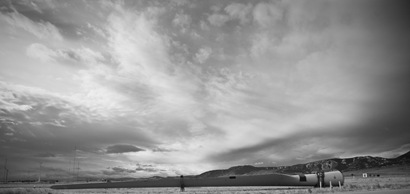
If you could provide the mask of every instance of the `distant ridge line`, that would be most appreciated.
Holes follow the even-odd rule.
[[[334,158],[316,161],[303,164],[298,164],[289,166],[269,167],[256,167],[251,165],[237,166],[232,167],[228,169],[214,170],[208,171],[196,176],[201,178],[206,177],[220,177],[238,175],[256,175],[276,173],[292,174],[307,173],[314,173],[320,171],[327,171],[338,170],[342,172],[384,167],[404,165],[410,166],[410,151],[406,153],[395,158],[388,158],[368,156],[360,156],[349,158]]]

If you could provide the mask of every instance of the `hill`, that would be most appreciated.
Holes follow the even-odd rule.
[[[255,175],[260,174],[283,173],[287,174],[310,173],[315,173],[319,171],[327,171],[338,170],[342,172],[360,171],[367,169],[377,169],[396,168],[402,166],[410,166],[410,151],[395,158],[384,158],[380,157],[364,156],[349,158],[335,158],[322,160],[303,164],[299,164],[290,166],[268,167],[257,167],[249,165],[232,167],[228,169],[208,171],[196,176],[199,177],[216,177],[238,175]]]

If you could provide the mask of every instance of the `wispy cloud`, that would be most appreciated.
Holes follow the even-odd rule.
[[[36,154],[35,157],[56,157],[56,155],[52,153],[38,153],[40,154]]]
[[[105,60],[103,55],[100,53],[92,50],[88,48],[70,49],[52,49],[46,46],[39,43],[35,43],[28,46],[26,50],[26,54],[30,57],[39,59],[44,62],[50,62],[54,63],[58,61],[67,61],[72,63],[76,65],[80,64],[87,65],[94,65]]]
[[[106,153],[119,153],[136,152],[143,151],[145,150],[132,145],[124,145],[118,144],[120,145],[113,145],[106,148]]]
[[[254,6],[253,15],[254,21],[262,27],[275,26],[280,22],[283,21],[283,14],[284,10],[280,2],[272,2],[264,3],[266,2],[261,2]]]
[[[212,49],[208,47],[204,47],[206,48],[202,48],[196,53],[195,58],[200,64],[201,64],[205,63],[208,58],[209,58],[212,53]]]
[[[131,173],[136,173],[136,170],[122,168],[120,167],[115,167],[111,168],[111,170],[103,170],[103,174],[106,175],[125,175]]]
[[[183,32],[187,31],[187,27],[188,29],[192,21],[192,19],[189,15],[181,13],[179,13],[175,15],[175,17],[172,22],[174,25],[180,27],[182,31]]]
[[[233,18],[235,18],[239,19],[241,24],[245,24],[249,22],[250,22],[250,14],[252,10],[253,6],[251,3],[245,4],[237,3],[233,3],[225,7],[225,11]]]
[[[6,22],[14,27],[23,29],[40,39],[53,39],[57,41],[59,41],[63,40],[63,36],[60,33],[59,29],[54,25],[49,22],[35,22],[25,16],[14,10],[15,11],[9,13],[5,13],[1,12],[0,15],[1,19],[5,20]]]

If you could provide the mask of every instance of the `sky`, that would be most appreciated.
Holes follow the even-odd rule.
[[[410,7],[403,1],[355,0],[335,1],[289,1],[229,0],[109,1],[75,0],[71,1],[35,0],[0,0],[0,164],[2,171],[6,161],[10,178],[35,178],[39,175],[60,178],[73,177],[78,170],[79,176],[110,177],[142,177],[198,174],[210,170],[227,168],[238,165],[275,166],[299,164],[323,159],[366,155],[386,157],[395,157],[410,150],[410,89],[410,22],[406,16]]]

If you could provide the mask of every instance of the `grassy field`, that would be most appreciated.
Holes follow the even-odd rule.
[[[348,193],[354,191],[383,191],[403,189],[410,189],[410,176],[396,175],[383,175],[379,177],[363,178],[361,176],[349,177],[350,176],[345,177],[345,184],[342,188],[334,187],[333,189],[327,188],[318,189],[320,188],[298,187],[293,188],[283,187],[220,187],[214,188],[210,187],[196,188],[186,188],[185,192],[181,192],[178,188],[145,188],[123,189],[97,189],[75,190],[55,190],[48,188],[52,185],[20,184],[0,184],[0,194],[60,194],[124,194],[128,193],[147,194],[156,194],[179,193],[183,193],[206,194],[210,193],[227,194],[261,194],[276,193],[291,194],[314,193]]]
[[[359,170],[353,171],[343,172],[344,176],[347,177],[351,176],[353,173],[353,176],[362,176],[363,173],[369,173],[378,175],[383,176],[410,176],[410,166],[395,166],[391,167],[375,168]]]

